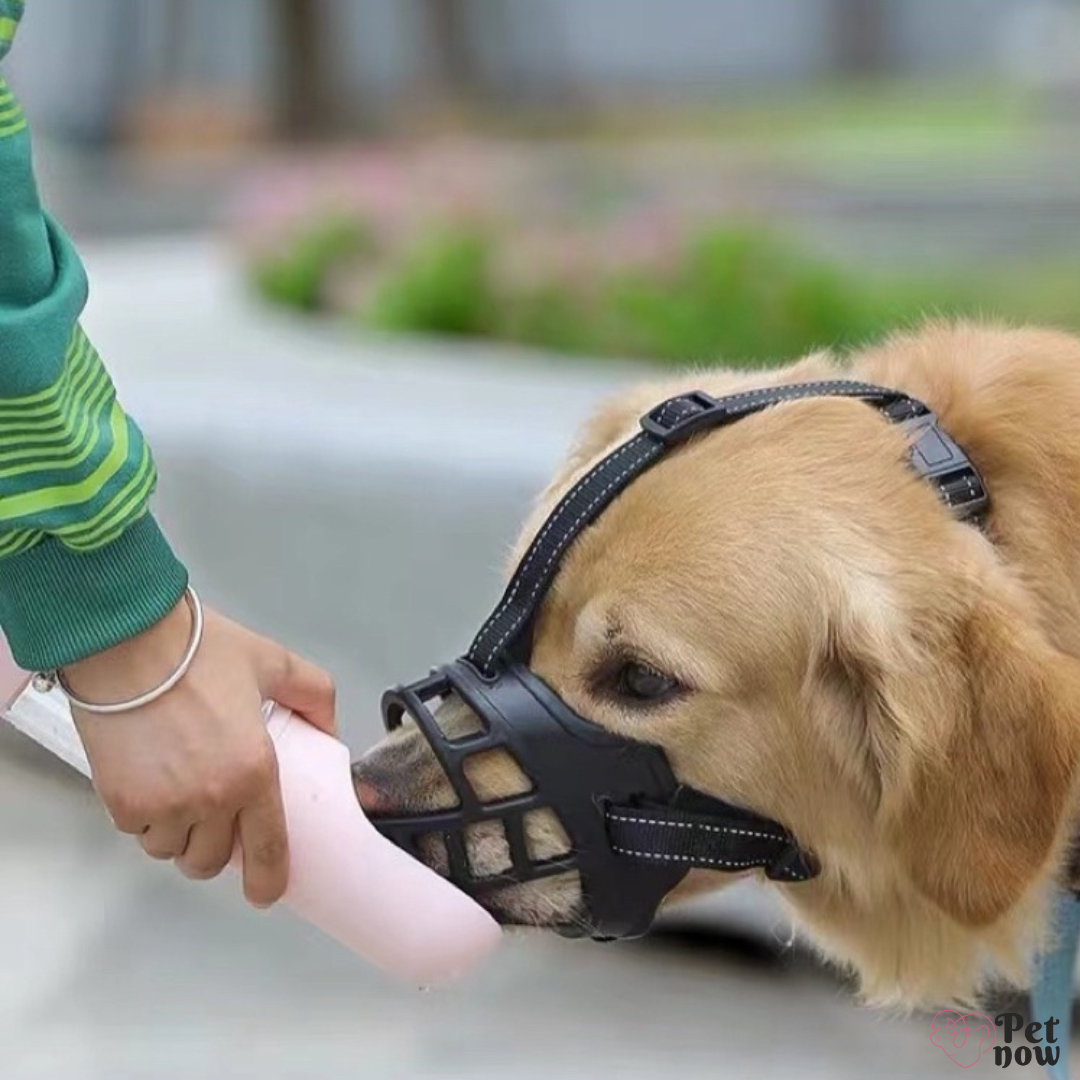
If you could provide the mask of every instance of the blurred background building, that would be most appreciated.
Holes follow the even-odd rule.
[[[680,136],[691,122],[738,118],[741,136],[774,141],[782,157],[749,182],[786,186],[786,195],[763,209],[816,229],[828,243],[892,257],[870,243],[907,214],[929,223],[916,242],[903,243],[907,222],[892,230],[902,253],[948,255],[959,244],[1037,253],[1077,241],[1077,207],[1071,183],[1078,143],[1074,103],[1080,52],[1080,12],[1075,0],[704,0],[547,0],[231,0],[157,0],[152,4],[98,0],[91,19],[77,0],[55,0],[35,8],[8,63],[35,121],[47,190],[76,233],[170,231],[226,222],[225,205],[258,160],[293,158],[313,148],[454,132],[570,139]],[[714,161],[740,151],[717,125],[712,143]]]
[[[35,15],[15,61],[26,97],[34,103],[39,124],[63,136],[96,143],[121,139],[144,110],[211,101],[287,136],[340,135],[403,107],[452,95],[505,108],[520,105],[590,106],[636,99],[707,103],[723,93],[771,90],[839,77],[881,75],[990,77],[1001,68],[1004,20],[1021,8],[1047,7],[1042,1],[1023,5],[1011,0],[812,0],[670,0],[662,5],[636,0],[345,0],[157,0],[155,4],[133,5],[127,0],[98,0],[93,20],[85,20],[79,0],[56,0]]]

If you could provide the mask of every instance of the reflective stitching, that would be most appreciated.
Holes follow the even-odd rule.
[[[631,849],[613,845],[613,850],[619,853],[663,861],[696,862],[726,866],[730,868],[748,868],[760,865],[757,861],[740,861],[706,857],[698,858],[686,855],[662,854]]]
[[[695,415],[699,415],[707,410],[703,408],[692,408],[693,403],[683,397],[668,400],[663,404],[656,418],[659,423],[663,425],[676,424]],[[672,421],[666,417],[669,410],[679,412]]]
[[[609,820],[626,823],[652,826],[653,825],[672,828],[695,829],[725,834],[739,835],[781,842],[790,842],[788,837],[725,826],[717,826],[694,822],[679,822],[647,819],[611,814]]]
[[[566,544],[576,538],[578,527],[600,501],[641,463],[635,460],[608,482],[579,514],[570,527],[570,531],[555,546],[543,565],[525,602],[526,606],[489,650],[481,664],[486,668],[511,635],[518,629],[531,610],[531,606],[542,586],[544,575],[565,548]],[[517,581],[501,604],[485,625],[478,638],[482,638],[490,628],[510,607],[547,533],[554,527],[561,516],[569,511],[571,498],[569,496],[560,509],[553,514],[533,544],[526,562],[522,567]],[[602,462],[575,487],[575,492],[583,488],[600,473],[601,469],[613,463],[620,457],[646,444],[640,435],[630,440],[618,451]]]
[[[794,399],[815,394],[823,390],[831,392],[832,396],[846,396],[864,394],[895,396],[895,392],[882,387],[845,380],[822,381],[790,386],[779,386],[760,388],[729,395],[717,400],[721,402],[743,401],[756,397],[780,396],[789,399]]]
[[[477,637],[482,638],[490,628],[505,612],[513,601],[541,544],[562,513],[569,504],[570,498],[580,488],[585,486],[607,464],[614,461],[629,451],[634,440],[630,440],[617,451],[597,464],[575,487],[568,495],[562,507],[553,513],[532,543],[529,554],[517,575],[517,580],[507,595],[489,618]]]
[[[612,850],[621,854],[651,859],[658,861],[668,861],[690,863],[695,865],[720,866],[730,869],[737,869],[764,868],[758,860],[750,862],[678,855],[664,855],[613,845]],[[795,871],[788,867],[782,867],[780,871],[795,879],[800,876]]]

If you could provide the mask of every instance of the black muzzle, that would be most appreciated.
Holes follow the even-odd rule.
[[[660,748],[621,738],[580,717],[524,665],[511,664],[487,680],[464,658],[439,669],[422,682],[386,693],[383,702],[384,719],[390,731],[410,716],[424,734],[459,799],[457,808],[428,814],[372,818],[380,832],[418,856],[421,838],[435,832],[446,846],[450,879],[477,897],[500,887],[572,872],[579,874],[587,911],[583,919],[597,938],[633,937],[647,931],[664,896],[685,876],[692,864],[733,871],[763,866],[770,877],[788,881],[803,880],[814,872],[813,864],[782,828],[681,788]],[[496,750],[508,752],[532,783],[529,791],[488,803],[480,801],[467,778],[465,764],[469,756]],[[473,873],[464,831],[472,824],[493,821],[503,826],[510,859],[510,869],[489,876]],[[528,814],[547,809],[555,814],[573,845],[570,854],[546,860],[532,858],[526,833]],[[437,724],[427,702],[456,693],[481,720],[484,731],[457,739],[448,738]],[[560,927],[567,935],[583,931],[578,922]]]
[[[820,868],[813,853],[777,821],[680,785],[660,747],[619,737],[578,715],[527,666],[534,618],[569,546],[633,480],[687,438],[783,402],[811,397],[842,396],[866,401],[890,420],[911,428],[911,465],[937,487],[947,505],[961,518],[977,518],[986,510],[987,496],[978,473],[924,405],[898,392],[853,382],[832,382],[770,388],[717,400],[699,391],[664,402],[641,419],[642,431],[605,458],[569,491],[538,532],[501,600],[465,656],[413,684],[388,691],[383,700],[384,723],[391,732],[411,717],[426,739],[459,799],[455,809],[397,816],[372,815],[373,824],[390,839],[419,858],[423,837],[435,835],[445,844],[450,880],[479,899],[499,888],[570,873],[579,875],[585,911],[561,930],[605,940],[641,935],[648,929],[663,899],[694,867],[734,873],[760,869],[772,880],[793,883],[813,878]],[[509,753],[531,784],[529,791],[484,803],[469,782],[465,765],[470,756],[495,751]],[[469,863],[468,827],[493,821],[503,827],[510,867],[485,876]],[[543,809],[556,815],[571,843],[570,852],[551,859],[535,859],[529,850],[528,815]],[[457,739],[444,735],[427,703],[457,694],[477,716],[483,730]]]

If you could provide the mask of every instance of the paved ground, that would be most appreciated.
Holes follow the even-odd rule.
[[[765,950],[710,947],[707,942],[657,940],[648,945],[607,947],[542,939],[512,941],[473,981],[430,993],[394,988],[284,912],[263,915],[247,912],[225,882],[198,887],[139,857],[131,845],[111,833],[86,786],[10,729],[0,732],[0,848],[5,877],[0,912],[5,959],[0,972],[0,1075],[9,1080],[288,1080],[357,1076],[373,1080],[647,1078],[674,1072],[683,1077],[773,1078],[953,1077],[956,1069],[931,1045],[924,1022],[887,1022],[852,1007],[836,984],[795,953],[772,959]]]
[[[513,941],[472,982],[427,994],[395,988],[284,912],[261,915],[246,910],[226,881],[198,887],[141,858],[132,844],[111,832],[85,783],[15,733],[0,726],[0,944],[0,1080],[308,1080],[352,1077],[376,1080],[579,1080],[725,1077],[788,1080],[955,1077],[958,1069],[931,1045],[926,1021],[890,1021],[855,1008],[839,984],[797,951],[732,945],[707,934],[653,939],[648,944],[604,947],[537,936]],[[178,372],[157,396],[176,402],[186,393],[180,376],[200,364],[261,362],[266,378],[286,377],[268,358],[270,333],[248,326],[214,286],[219,268],[197,245],[166,252],[171,272],[121,273],[132,258],[91,258],[94,333],[138,399],[139,352]],[[246,505],[231,508],[212,503],[221,526],[210,549],[192,547],[201,568],[226,559],[225,546]],[[297,633],[288,605],[268,596],[260,615],[274,632]],[[164,415],[143,397],[154,440],[169,435]],[[570,398],[536,389],[537,408],[570,408]],[[405,646],[393,646],[373,669],[413,660]],[[348,719],[351,739],[371,737],[373,717]],[[349,702],[369,694],[367,675],[350,684]],[[400,355],[399,389],[417,373]],[[196,513],[197,506],[173,501],[173,514]],[[993,1063],[984,1060],[967,1075],[989,1074]],[[210,592],[223,594],[230,583],[219,576]],[[215,341],[219,352],[199,357]],[[204,440],[216,431],[207,420]]]

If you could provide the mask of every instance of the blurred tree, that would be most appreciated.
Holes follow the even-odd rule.
[[[477,96],[483,85],[471,34],[468,0],[416,0],[422,44],[423,64],[423,94],[451,109],[466,104]]]
[[[891,59],[888,40],[889,0],[831,0],[829,18],[834,68],[842,75],[859,76],[878,74],[887,67]]]
[[[336,69],[332,32],[331,4],[324,0],[272,0],[272,11],[275,52],[273,85],[278,95],[276,126],[280,135],[291,140],[309,140],[327,136],[337,129],[340,119],[340,100],[337,93]]]
[[[541,105],[558,110],[563,122],[569,112],[584,113],[586,103],[575,78],[571,56],[565,36],[565,11],[562,4],[517,4],[499,0],[413,0],[413,11],[421,44],[421,61],[416,100],[426,119],[456,124],[470,111],[474,121],[478,111],[493,108],[498,111]]]

